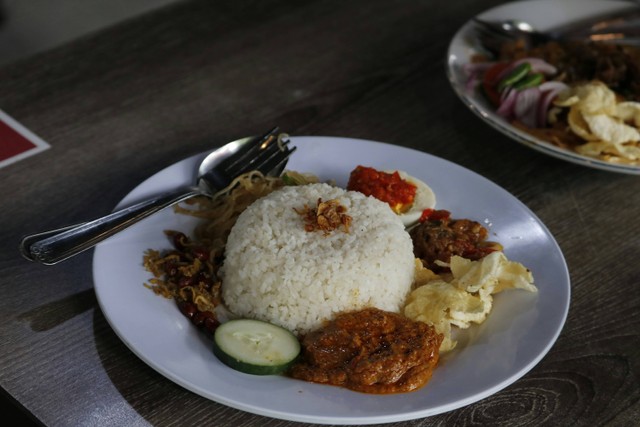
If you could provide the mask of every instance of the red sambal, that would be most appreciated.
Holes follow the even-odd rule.
[[[388,173],[379,171],[373,168],[358,165],[351,173],[346,190],[354,191],[358,191],[368,196],[372,196],[384,202],[388,203],[395,213],[402,213],[408,210],[412,205],[414,201],[417,189],[415,185],[401,178],[398,172]]]

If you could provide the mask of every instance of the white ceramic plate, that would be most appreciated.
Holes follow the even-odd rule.
[[[614,164],[566,150],[534,137],[514,127],[495,113],[495,109],[476,91],[469,91],[466,87],[467,78],[463,70],[463,65],[469,63],[472,56],[482,50],[473,35],[473,23],[467,22],[455,35],[450,44],[448,54],[447,75],[456,93],[467,106],[490,125],[507,136],[529,147],[551,156],[585,166],[614,172],[630,174],[640,174],[640,166]],[[606,0],[528,0],[508,3],[489,10],[479,15],[479,18],[487,20],[514,19],[522,19],[542,30],[553,28],[561,24],[627,8],[639,7],[630,2]]]
[[[351,170],[360,164],[383,169],[401,169],[429,183],[436,195],[438,208],[450,210],[455,217],[474,219],[489,227],[491,238],[502,243],[509,258],[521,262],[532,270],[539,292],[511,291],[497,295],[493,311],[485,323],[460,335],[458,348],[443,358],[430,383],[416,392],[393,395],[370,395],[330,386],[309,383],[280,376],[261,377],[242,374],[221,364],[213,354],[209,340],[197,331],[178,310],[174,302],[157,296],[142,284],[151,277],[142,266],[143,252],[148,249],[171,248],[162,230],[175,229],[190,233],[194,224],[193,219],[166,209],[100,244],[95,250],[93,270],[97,298],[106,318],[119,337],[140,358],[163,375],[187,389],[217,402],[252,413],[288,420],[328,424],[364,424],[392,422],[419,418],[446,412],[478,401],[508,386],[533,368],[553,345],[565,322],[570,301],[570,279],[563,255],[550,232],[528,208],[503,189],[473,172],[445,160],[420,152],[387,144],[355,139],[324,137],[293,137],[291,142],[299,148],[289,163],[289,169],[316,173],[322,180],[335,179],[338,185],[345,186]],[[149,195],[190,182],[198,161],[204,156],[196,156],[177,163],[152,176],[133,190],[118,206],[123,206]]]

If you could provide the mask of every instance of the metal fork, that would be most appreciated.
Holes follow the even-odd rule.
[[[20,242],[20,251],[25,258],[47,265],[52,265],[69,258],[88,249],[158,211],[194,196],[203,195],[213,197],[226,190],[235,178],[245,173],[256,170],[268,176],[279,176],[283,171],[291,155],[297,148],[288,146],[289,142],[286,134],[277,135],[278,128],[276,127],[260,137],[250,137],[228,143],[209,154],[200,164],[196,184],[165,193],[88,222],[26,236]]]
[[[521,40],[527,49],[552,41],[579,41],[610,42],[629,45],[640,45],[640,8],[626,8],[621,11],[617,11],[606,15],[601,15],[573,22],[545,31],[539,31],[530,24],[521,20],[511,19],[496,21],[487,20],[476,17],[470,20],[473,24],[473,33],[483,48],[495,55],[499,54],[503,44],[512,41]]]

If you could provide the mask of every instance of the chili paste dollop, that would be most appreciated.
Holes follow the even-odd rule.
[[[417,186],[403,179],[397,171],[390,173],[379,171],[373,168],[359,165],[351,172],[347,187],[347,190],[354,191],[358,191],[368,196],[372,196],[384,202],[388,203],[393,210],[399,214],[407,211],[412,205],[416,196]]]

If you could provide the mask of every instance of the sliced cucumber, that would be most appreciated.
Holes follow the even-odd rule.
[[[214,354],[224,363],[234,369],[248,374],[259,375],[270,375],[282,373],[294,362],[301,350],[300,343],[294,334],[284,328],[262,321],[247,319],[236,319],[224,323],[217,328],[214,337]]]

